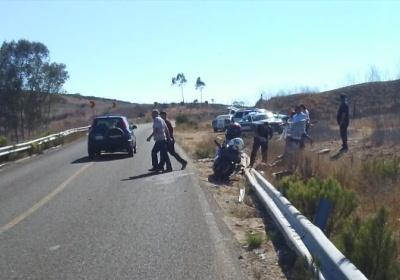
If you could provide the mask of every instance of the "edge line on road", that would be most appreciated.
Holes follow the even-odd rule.
[[[82,173],[84,171],[93,164],[93,162],[88,164],[87,164],[82,167],[62,183],[30,208],[21,214],[16,217],[6,224],[0,227],[0,235],[5,232],[12,228],[21,222],[43,206],[56,196],[59,193],[64,190],[66,186]]]

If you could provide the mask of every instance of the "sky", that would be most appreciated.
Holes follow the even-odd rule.
[[[49,48],[51,61],[66,64],[70,77],[63,89],[69,93],[76,93],[140,103],[167,102],[178,102],[182,101],[180,88],[171,85],[171,78],[179,73],[184,73],[188,81],[184,88],[185,101],[200,100],[200,95],[195,89],[195,82],[198,76],[206,85],[203,91],[203,100],[227,104],[237,101],[253,106],[263,92],[265,97],[273,96],[282,91],[296,91],[305,88],[314,88],[322,91],[365,81],[372,66],[379,70],[382,79],[400,78],[400,37],[398,31],[400,24],[400,1],[195,1],[77,1],[10,1],[0,0],[0,42],[23,39],[41,42]]]

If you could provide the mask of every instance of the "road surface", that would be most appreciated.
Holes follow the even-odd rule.
[[[148,143],[145,139],[150,133],[150,125],[141,125],[136,131],[139,152],[132,158],[119,155],[107,155],[101,159],[89,161],[86,151],[86,138],[65,146],[5,167],[0,172],[0,279],[192,279],[244,279],[237,261],[239,254],[229,234],[214,213],[213,205],[199,184],[195,173],[189,164],[187,170],[181,171],[179,163],[172,159],[174,172],[154,175],[148,173],[151,164],[150,153],[153,142]]]

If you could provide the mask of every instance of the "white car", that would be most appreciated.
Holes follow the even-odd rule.
[[[212,126],[214,130],[214,132],[222,131],[226,131],[225,130],[230,123],[231,121],[231,115],[227,114],[228,115],[220,115],[215,118],[212,122]]]

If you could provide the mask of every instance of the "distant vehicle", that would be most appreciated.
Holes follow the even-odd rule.
[[[227,114],[229,115],[220,115],[215,118],[212,122],[212,126],[214,130],[214,132],[223,131],[225,131],[227,127],[230,123],[231,115]]]
[[[94,119],[88,134],[88,150],[89,158],[93,158],[96,156],[100,156],[101,152],[113,152],[126,151],[130,157],[136,152],[136,137],[132,131],[138,127],[135,125],[130,125],[126,117],[122,116],[101,116]]]
[[[246,132],[255,131],[256,126],[265,122],[268,122],[271,127],[272,127],[273,131],[279,133],[279,134],[283,132],[284,116],[285,115],[277,115],[272,112],[264,110],[264,111],[260,113],[255,112],[247,114],[242,120],[238,121],[242,128],[242,132]]]
[[[266,110],[263,109],[253,108],[251,109],[242,109],[236,112],[232,117],[231,122],[240,122],[244,117],[250,113],[262,112]]]
[[[230,106],[226,109],[228,109],[228,114],[230,115],[234,115],[237,111],[241,110],[240,109],[233,106]]]

